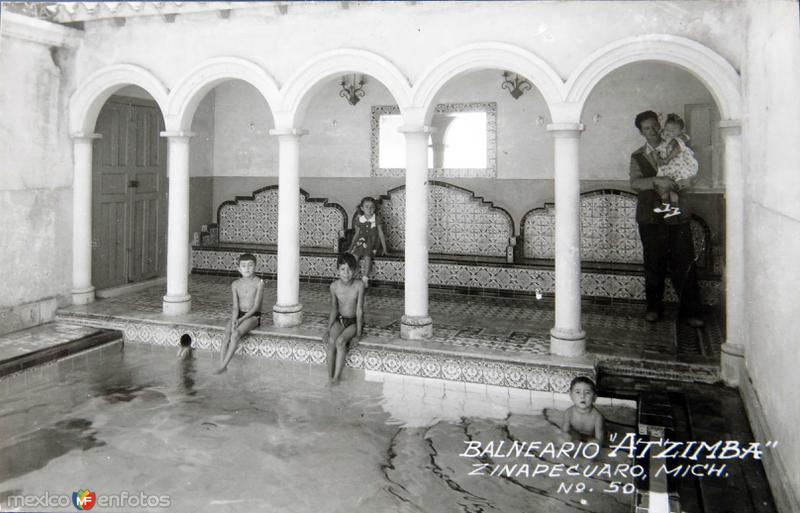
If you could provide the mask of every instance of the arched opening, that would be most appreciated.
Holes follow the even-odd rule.
[[[277,183],[278,171],[278,141],[268,133],[275,125],[270,107],[257,88],[240,78],[217,81],[212,88],[204,89],[191,101],[197,104],[191,119],[191,134],[189,156],[189,232],[195,245],[209,237],[218,239],[230,237],[246,243],[252,237],[244,232],[277,231],[277,211],[252,212],[254,217],[242,220],[238,226],[213,227],[218,223],[218,212],[222,204],[238,197],[249,197],[258,189]],[[224,234],[216,230],[227,230]]]

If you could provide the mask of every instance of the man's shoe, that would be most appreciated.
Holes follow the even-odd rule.
[[[702,319],[695,317],[688,317],[686,320],[686,324],[693,328],[700,328],[704,326],[704,322]]]
[[[645,316],[645,319],[647,322],[654,323],[658,321],[660,317],[660,313],[653,311],[648,311]]]

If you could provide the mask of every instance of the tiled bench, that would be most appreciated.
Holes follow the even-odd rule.
[[[552,204],[529,211],[522,219],[519,238],[515,236],[513,219],[507,211],[465,189],[443,182],[431,181],[429,189],[429,286],[490,295],[554,294],[554,208]],[[605,189],[582,194],[581,200],[582,232],[582,290],[585,297],[644,301],[644,283],[639,236],[634,217],[636,195],[624,191]],[[253,196],[224,203],[218,211],[218,241],[212,231],[199,246],[193,247],[193,267],[195,272],[235,272],[237,255],[245,250],[260,254],[256,271],[270,277],[277,272],[275,248],[277,243],[277,188],[273,186],[255,192]],[[336,275],[335,262],[338,248],[345,247],[339,237],[346,227],[345,213],[341,206],[309,197],[304,191],[301,195],[301,241],[300,272],[302,281],[329,281]],[[388,255],[375,259],[373,282],[403,287],[404,279],[405,188],[400,186],[377,199],[377,209],[383,219]],[[695,218],[692,225],[698,257],[698,268],[703,301],[708,304],[718,304],[721,293],[719,265],[711,249],[709,229],[703,219]],[[667,301],[676,301],[676,296],[668,284],[666,295]]]
[[[641,242],[635,217],[637,196],[630,192],[613,189],[603,189],[583,193],[580,200],[581,226],[582,289],[585,296],[644,299],[644,277]],[[551,203],[541,208],[532,209],[524,215],[521,224],[516,262],[521,265],[551,265],[555,257],[555,205]],[[690,220],[695,250],[697,271],[704,304],[718,304],[721,296],[721,265],[718,249],[712,245],[711,232],[706,221],[696,215]],[[667,300],[676,301],[677,297],[668,282],[666,294]]]
[[[209,225],[208,231],[202,233],[200,243],[192,246],[192,264],[194,272],[235,272],[238,256],[245,251],[257,254],[256,272],[269,275],[276,273],[277,263],[278,221],[278,185],[271,185],[255,191],[252,196],[239,196],[235,200],[222,202],[217,212],[217,223]],[[320,198],[311,198],[309,194],[300,189],[300,253],[334,261],[341,245],[341,237],[347,227],[346,214],[341,206]],[[326,265],[324,272],[324,276],[332,276]]]

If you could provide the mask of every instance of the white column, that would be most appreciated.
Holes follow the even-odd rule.
[[[73,189],[73,258],[72,300],[74,304],[85,304],[95,301],[95,289],[92,283],[92,163],[93,141],[101,137],[101,134],[91,134],[79,133],[73,135],[73,158],[74,162]]]
[[[744,320],[745,304],[744,277],[746,272],[744,262],[744,180],[742,166],[741,143],[741,128],[739,120],[725,120],[720,123],[721,134],[724,139],[724,156],[726,224],[725,266],[724,270],[726,314],[726,339],[721,348],[721,368],[723,381],[732,387],[739,384],[741,366],[744,364],[745,344],[745,325]]]
[[[191,309],[191,297],[188,292],[188,279],[190,271],[189,232],[189,144],[192,134],[187,132],[162,132],[161,135],[168,138],[168,173],[169,191],[168,214],[167,269],[167,294],[163,297],[162,310],[165,315],[176,315],[189,313]]]
[[[299,233],[300,227],[299,214],[300,208],[299,199],[300,195],[299,180],[299,139],[308,131],[297,129],[272,129],[269,134],[279,136],[279,202],[278,225],[277,270],[277,301],[273,308],[273,322],[276,327],[289,327],[301,325],[302,319],[302,305],[299,301],[299,288],[300,268]]]
[[[585,353],[585,334],[581,325],[581,268],[579,140],[583,125],[575,123],[556,123],[547,127],[554,137],[555,207],[555,325],[551,330],[550,352],[555,355],[570,356],[578,356]]]
[[[428,313],[428,141],[432,128],[425,126],[404,126],[399,129],[405,135],[406,145],[406,186],[405,231],[404,291],[405,295],[404,314],[401,320],[401,337],[405,339],[426,339],[432,337],[432,320]]]

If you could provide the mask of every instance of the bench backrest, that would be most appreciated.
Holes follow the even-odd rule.
[[[220,205],[217,215],[219,230],[219,243],[278,244],[278,188],[276,184],[255,191],[251,197],[238,197],[232,201],[226,201]],[[308,193],[300,189],[300,246],[307,248],[329,248],[333,251],[337,246],[341,232],[346,228],[346,213],[340,205],[318,198],[310,198]]]
[[[508,212],[477,196],[473,192],[451,184],[435,181],[429,181],[428,214],[428,244],[430,253],[442,254],[505,257],[510,239],[514,237],[514,221]],[[404,248],[406,186],[402,186],[391,190],[378,200],[378,211],[382,219],[388,250],[392,252],[402,252]]]
[[[581,220],[581,260],[589,262],[635,264],[643,264],[641,243],[635,216],[637,198],[635,194],[619,190],[606,189],[583,193],[580,200]],[[521,232],[524,258],[539,259],[555,259],[555,205],[547,204],[542,208],[534,209],[525,214],[522,220]],[[698,268],[710,267],[711,248],[710,231],[705,221],[694,215],[691,222],[695,251],[698,256]]]

